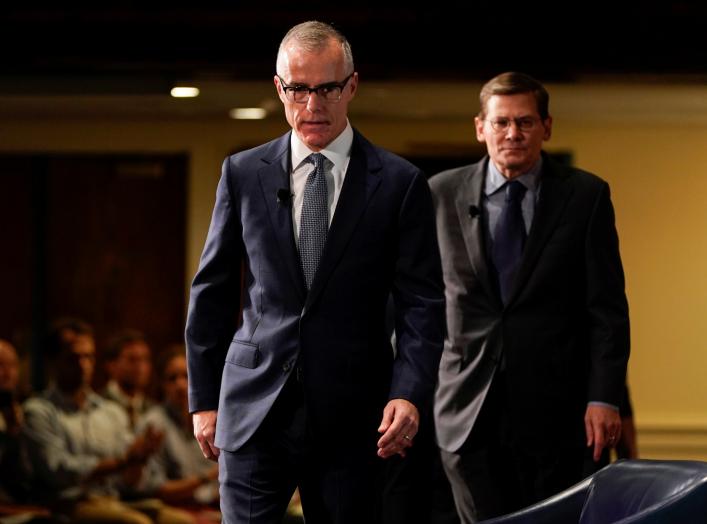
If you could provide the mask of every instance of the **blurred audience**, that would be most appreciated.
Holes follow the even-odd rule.
[[[0,502],[25,502],[28,498],[29,492],[28,488],[29,470],[25,447],[22,442],[20,437],[23,420],[23,413],[17,395],[17,389],[19,378],[19,362],[16,350],[10,343],[4,340],[0,340]]]
[[[184,346],[174,346],[167,351],[159,367],[161,374],[162,404],[154,406],[147,412],[138,425],[138,430],[152,428],[164,434],[164,439],[160,447],[150,460],[149,475],[142,484],[147,492],[169,503],[193,505],[205,505],[216,504],[218,500],[218,466],[204,457],[193,435],[192,419],[189,413],[187,390],[187,367]]]
[[[169,507],[156,500],[138,500],[127,502],[120,499],[120,492],[127,492],[140,481],[145,464],[161,443],[160,434],[148,428],[140,435],[133,437],[126,414],[117,404],[96,394],[90,387],[95,365],[95,344],[91,326],[79,320],[67,319],[56,323],[51,332],[45,352],[53,376],[49,388],[40,396],[27,400],[25,404],[25,432],[30,441],[28,448],[35,477],[34,496],[72,522],[148,524],[152,522],[169,523],[187,523],[193,521],[189,515]]]
[[[105,397],[118,403],[124,408],[129,418],[131,428],[135,428],[139,420],[153,404],[147,396],[147,389],[150,384],[152,376],[152,354],[143,334],[135,330],[124,330],[114,336],[108,344],[106,353],[107,369],[109,380],[103,393]]]

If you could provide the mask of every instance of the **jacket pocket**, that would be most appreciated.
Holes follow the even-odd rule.
[[[233,340],[229,348],[226,360],[228,363],[252,369],[258,366],[260,358],[260,352],[257,344],[244,341]]]

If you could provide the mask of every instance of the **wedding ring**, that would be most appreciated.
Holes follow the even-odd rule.
[[[411,441],[411,437],[407,435],[404,435],[403,438],[404,439],[409,441],[410,439]]]

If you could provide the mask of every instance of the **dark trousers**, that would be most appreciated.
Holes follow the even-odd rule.
[[[580,442],[565,442],[561,440],[534,446],[528,442],[520,440],[513,430],[510,419],[505,374],[501,372],[494,377],[487,397],[477,420],[467,441],[458,451],[453,453],[442,450],[442,463],[451,485],[458,514],[463,523],[473,523],[512,512],[549,497],[580,481],[583,477],[583,466],[587,452]],[[538,406],[538,409],[552,409],[552,406]]]
[[[419,430],[414,440],[414,444],[408,451],[405,458],[395,456],[385,460],[382,521],[385,524],[459,524],[449,484],[442,468],[432,426],[432,415],[423,413]]]
[[[219,459],[221,507],[224,524],[280,524],[295,487],[299,486],[303,511],[307,524],[353,524],[381,522],[381,495],[384,484],[384,461],[375,455],[375,441],[358,446],[343,442],[318,442],[311,436],[301,385],[292,374],[263,424],[252,438],[241,448],[234,452],[222,451]],[[340,428],[343,436],[346,429]]]

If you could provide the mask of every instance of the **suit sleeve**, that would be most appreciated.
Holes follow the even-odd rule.
[[[240,219],[230,182],[229,159],[223,165],[221,178],[218,185],[212,219],[197,273],[194,278],[191,288],[185,335],[186,342],[189,382],[189,408],[191,412],[217,409],[219,396],[221,376],[227,349],[232,337],[240,303],[240,278],[243,249]]]
[[[614,211],[611,202],[608,184],[604,183],[597,197],[590,221],[586,240],[587,302],[588,320],[590,324],[590,335],[591,359],[588,397],[589,401],[603,402],[619,406],[625,384],[626,371],[630,348],[628,304],[625,293],[624,275],[619,252],[619,243],[615,225]]]
[[[399,217],[398,257],[393,288],[393,296],[395,308],[395,325],[397,345],[397,356],[394,365],[390,398],[403,398],[412,402],[421,411],[430,407],[444,341],[444,298],[441,265],[431,195],[423,174],[418,170],[405,196]]]

